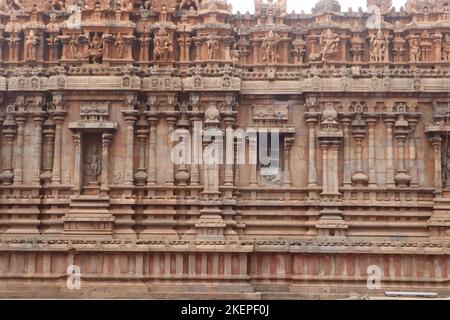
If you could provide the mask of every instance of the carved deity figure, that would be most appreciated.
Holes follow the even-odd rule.
[[[92,20],[95,21],[100,21],[102,18],[102,12],[101,5],[99,1],[96,1],[94,5],[94,11],[92,15]]]
[[[381,29],[383,22],[383,15],[388,13],[392,6],[392,0],[367,0],[367,4],[368,12],[370,16],[367,20],[367,24],[366,25],[368,29]]]
[[[450,34],[446,34],[444,38],[444,40],[442,44],[442,54],[443,60],[448,61],[450,61]]]
[[[101,173],[102,171],[101,158],[97,150],[97,146],[96,145],[92,145],[92,147],[90,151],[85,160],[85,161],[87,165],[87,175],[90,179],[89,183],[92,184],[97,184],[98,182],[98,177]]]
[[[420,49],[419,40],[416,38],[412,38],[414,39],[410,40],[410,62],[419,62],[420,60]]]
[[[96,64],[101,63],[101,60],[103,56],[104,51],[103,50],[103,39],[97,34],[99,33],[95,33],[91,40],[89,42],[89,56],[92,60],[92,62]]]
[[[323,32],[320,38],[320,44],[322,49],[321,53],[321,57],[323,63],[324,62],[337,52],[338,52],[339,36],[338,34],[332,32],[331,29],[326,29],[328,30]]]
[[[173,58],[173,44],[165,28],[160,28],[154,39],[154,59],[157,61],[162,61],[166,62],[172,60]]]
[[[76,34],[72,34],[67,47],[68,54],[68,58],[71,59],[76,59],[78,55],[77,48],[78,50],[78,38]]]
[[[370,40],[371,48],[372,46],[371,53],[371,61],[380,63],[385,61],[386,56],[388,47],[388,41],[381,30],[378,30],[377,34],[375,35],[371,35]]]
[[[124,58],[126,51],[126,44],[122,34],[119,33],[117,37],[116,38],[114,45],[116,49],[118,59],[119,58]]]
[[[234,63],[239,63],[241,55],[241,54],[238,48],[237,47],[236,43],[234,46],[233,44],[233,47],[231,51],[231,58]]]
[[[26,60],[35,60],[36,58],[36,51],[38,42],[38,38],[35,35],[34,31],[32,30],[30,30],[26,38],[25,45]]]
[[[208,51],[208,60],[215,60],[218,58],[219,44],[218,40],[216,39],[215,35],[209,35],[208,39],[206,43]]]
[[[272,31],[274,30],[270,30],[268,34],[264,39],[262,44],[263,54],[263,61],[269,64],[271,64],[276,63],[278,59],[277,50],[277,45],[279,41],[279,36]]]

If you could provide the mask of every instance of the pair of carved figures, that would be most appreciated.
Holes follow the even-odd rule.
[[[164,28],[160,28],[154,39],[154,59],[157,61],[161,61],[165,62],[173,60],[174,56],[173,54],[174,50],[173,47],[173,43],[170,38],[167,32]]]

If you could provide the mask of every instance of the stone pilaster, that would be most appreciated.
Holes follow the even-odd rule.
[[[398,150],[398,168],[397,173],[395,176],[395,180],[399,188],[400,187],[408,187],[411,179],[406,169],[405,158],[405,143],[407,138],[409,134],[409,125],[405,118],[405,114],[400,114],[398,119],[395,123],[395,136],[397,140]]]
[[[395,173],[394,162],[393,136],[393,130],[395,119],[393,114],[384,114],[384,122],[386,126],[386,186],[391,188],[395,186],[395,182],[394,178]]]
[[[101,182],[101,189],[102,193],[106,194],[109,190],[109,150],[113,136],[112,134],[108,133],[103,133],[102,136],[102,161]]]
[[[139,157],[138,168],[134,176],[137,185],[141,186],[145,185],[148,177],[147,172],[145,166],[145,142],[149,134],[149,130],[147,120],[141,117],[137,124],[137,137],[139,144]]]
[[[2,149],[2,153],[3,163],[2,172],[0,175],[0,179],[3,185],[11,185],[13,181],[14,176],[13,169],[13,147],[17,132],[17,124],[15,121],[13,116],[9,113],[7,114],[2,126],[3,136],[4,140]]]
[[[416,118],[409,118],[408,120],[410,132],[409,147],[409,165],[411,181],[410,184],[411,187],[419,187],[418,174],[417,158],[416,137],[416,129],[418,121],[418,119]]]
[[[25,114],[16,114],[16,122],[18,127],[17,131],[16,152],[15,156],[14,181],[14,185],[19,185],[23,183],[23,165],[24,143],[24,130],[25,124],[27,119]]]
[[[352,186],[352,166],[350,138],[350,130],[351,120],[350,115],[347,114],[342,117],[341,121],[343,129],[344,141],[344,161],[343,182],[343,186],[348,187]]]
[[[46,184],[50,183],[52,176],[52,166],[54,149],[55,135],[55,125],[53,119],[49,118],[44,122],[43,129],[43,134],[44,140],[42,154],[43,152],[42,159],[42,167],[43,171],[41,175],[40,174],[40,179]]]
[[[318,187],[317,176],[317,169],[316,146],[316,126],[319,120],[317,115],[313,114],[305,115],[308,128],[309,132],[308,141],[308,187],[313,188]]]
[[[363,153],[363,147],[362,143],[366,133],[366,122],[362,118],[362,113],[357,113],[355,118],[352,122],[352,133],[356,142],[355,149],[355,172],[352,177],[352,182],[358,186],[364,186],[368,183],[368,178],[363,169],[363,161],[362,157]]]
[[[61,167],[62,145],[62,127],[64,120],[65,116],[65,112],[58,112],[53,115],[53,120],[55,124],[55,138],[54,145],[53,162],[52,175],[51,180],[52,184],[61,184]]]
[[[442,139],[440,136],[436,135],[430,138],[431,143],[432,142],[434,154],[434,169],[435,183],[434,181],[435,189],[437,194],[442,194],[443,185],[442,164]]]
[[[137,110],[125,110],[123,112],[126,125],[126,142],[125,165],[125,171],[124,184],[132,186],[134,183],[133,157],[134,153],[134,123],[135,125]]]
[[[72,182],[72,191],[76,194],[74,195],[79,195],[81,194],[82,164],[82,136],[81,132],[77,132],[72,134],[74,145],[74,168]]]
[[[171,115],[167,117],[168,130],[167,143],[167,151],[168,149],[167,158],[166,179],[166,185],[170,186],[174,185],[174,165],[171,156],[171,152],[173,147],[172,136],[176,122],[177,120],[175,116]]]
[[[376,187],[378,186],[376,174],[376,154],[375,131],[375,127],[378,120],[375,114],[368,114],[366,117],[366,121],[368,128],[368,157],[369,177],[368,175],[369,183],[369,187]]]
[[[283,182],[283,186],[286,187],[290,187],[292,186],[291,173],[291,150],[294,143],[294,138],[288,136],[284,138],[284,167]]]
[[[35,126],[34,129],[33,153],[33,159],[34,163],[33,166],[32,183],[39,185],[40,183],[40,179],[42,159],[42,128],[44,120],[44,114],[39,112],[40,113],[34,113],[32,116],[33,121]]]
[[[150,115],[148,118],[149,125],[150,127],[148,149],[148,172],[147,185],[156,185],[156,141],[157,129],[158,119],[156,115]]]

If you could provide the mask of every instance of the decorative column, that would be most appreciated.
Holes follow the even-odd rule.
[[[156,140],[158,119],[156,114],[151,114],[148,118],[149,125],[150,127],[148,151],[148,172],[147,185],[156,185]]]
[[[434,152],[434,159],[435,181],[435,185],[436,193],[441,194],[442,194],[443,183],[442,166],[442,140],[441,136],[437,135],[435,135],[429,139],[432,143]]]
[[[139,159],[138,168],[134,176],[137,185],[141,186],[145,185],[148,177],[145,166],[145,142],[148,136],[149,130],[147,121],[141,116],[137,123],[137,136],[139,143]]]
[[[341,122],[343,127],[344,143],[344,161],[343,182],[343,186],[346,187],[351,187],[352,185],[351,162],[353,161],[351,160],[350,131],[351,119],[349,114],[347,114],[342,117]]]
[[[292,137],[285,137],[284,140],[284,167],[283,186],[286,187],[290,187],[292,186],[291,175],[290,167],[291,163],[290,159],[291,157],[291,149],[293,145],[295,139]]]
[[[366,121],[368,128],[368,152],[369,156],[368,159],[369,175],[368,180],[369,178],[369,187],[378,187],[376,175],[376,156],[375,133],[375,127],[377,122],[377,118],[375,114],[371,114],[366,116]]]
[[[23,113],[17,113],[16,116],[16,122],[18,126],[17,133],[17,141],[15,158],[14,181],[15,185],[23,183],[23,159],[24,137],[24,128],[26,121],[26,115]]]
[[[395,180],[398,186],[404,188],[408,187],[411,179],[407,172],[405,162],[405,141],[409,134],[409,125],[405,118],[405,114],[401,113],[398,120],[395,123],[395,135],[397,140],[398,146],[398,168],[397,173],[395,177]]]
[[[44,120],[43,112],[39,112],[32,115],[33,121],[35,125],[34,131],[35,131],[33,146],[34,152],[33,156],[34,164],[32,179],[33,184],[40,184],[40,177],[42,157],[42,128]]]
[[[257,133],[255,133],[254,137],[248,137],[248,145],[249,159],[253,159],[253,160],[257,159],[257,155],[258,149],[257,144],[258,146],[257,139]],[[254,161],[256,163],[251,163],[252,162],[251,160],[249,164],[250,168],[250,174],[249,185],[252,187],[257,187],[258,185],[257,172],[257,161]]]
[[[363,186],[366,185],[368,181],[368,177],[364,174],[362,157],[363,149],[362,142],[365,136],[366,130],[366,122],[362,118],[362,113],[357,111],[356,117],[352,122],[352,131],[354,138],[356,142],[355,152],[356,168],[355,172],[352,177],[352,182],[359,186]]]
[[[0,179],[3,185],[11,185],[14,177],[13,170],[13,149],[14,141],[16,137],[17,129],[17,125],[12,115],[8,113],[2,127],[4,142],[2,150],[3,158],[3,165],[2,172],[0,175]]]
[[[307,113],[309,114],[305,114],[306,120],[309,130],[308,156],[308,188],[314,188],[318,186],[317,179],[316,153],[316,126],[318,122],[318,115],[311,113]]]
[[[42,165],[43,171],[40,176],[40,180],[41,178],[46,185],[51,181],[52,175],[52,165],[54,148],[55,134],[55,125],[53,120],[50,118],[44,122],[43,129],[44,142],[43,145],[43,156]]]
[[[199,115],[195,113],[191,115],[190,119],[192,128],[193,126],[192,150],[192,155],[191,174],[190,185],[195,186],[199,186],[199,163],[202,158],[201,147],[202,149],[202,135],[200,123],[201,119]]]
[[[174,115],[169,115],[167,118],[168,129],[167,144],[168,151],[167,156],[166,180],[166,185],[170,185],[170,186],[174,185],[174,166],[173,162],[171,158],[171,151],[173,147],[172,136],[177,119]]]
[[[418,121],[419,120],[415,117],[413,118],[409,118],[408,120],[410,132],[409,147],[409,164],[411,180],[410,187],[414,187],[417,188],[419,187],[418,176],[417,157],[416,144],[416,128]]]
[[[387,187],[395,187],[395,183],[394,176],[395,172],[394,165],[394,161],[393,138],[393,128],[395,121],[393,114],[385,114],[384,122],[386,126],[386,183]]]
[[[225,167],[225,171],[224,186],[234,186],[234,173],[235,157],[234,153],[235,149],[234,142],[234,136],[233,125],[235,120],[233,116],[229,116],[224,118],[224,122],[226,127],[226,142],[225,146],[226,150]]]
[[[112,134],[108,133],[103,133],[102,136],[102,161],[101,182],[101,191],[106,194],[107,191],[109,191],[109,147],[110,147],[113,136]]]
[[[82,153],[81,155],[82,148],[82,134],[81,132],[77,132],[72,134],[73,138],[75,147],[74,168],[72,183],[73,184],[72,189],[72,190],[76,195],[80,195],[81,194],[81,190],[82,158]]]
[[[124,185],[133,185],[134,183],[133,175],[134,175],[133,165],[134,143],[134,123],[135,125],[137,110],[125,110],[123,112],[126,125],[126,145],[125,166],[125,170]]]
[[[339,192],[338,167],[339,159],[338,160],[339,149],[344,137],[343,132],[338,127],[338,114],[334,107],[334,102],[327,103],[322,115],[321,130],[318,137],[323,151],[323,191],[321,195],[321,200],[320,204],[322,208],[320,212],[319,220],[316,226],[318,237],[345,237],[348,226],[343,219],[342,204],[341,196]]]
[[[53,118],[55,125],[55,138],[54,147],[53,160],[52,179],[51,177],[52,184],[61,184],[61,167],[62,145],[62,125],[64,121],[65,113],[63,112],[57,112],[53,114]]]

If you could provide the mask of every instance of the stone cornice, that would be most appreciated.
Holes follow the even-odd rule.
[[[306,253],[322,253],[345,254],[351,253],[366,254],[410,254],[433,255],[450,255],[450,241],[435,242],[393,241],[344,240],[235,240],[217,241],[173,240],[139,240],[107,239],[98,240],[94,239],[73,239],[51,238],[45,239],[41,238],[29,239],[12,239],[2,238],[0,242],[0,251],[53,251],[65,252],[69,251],[86,252],[104,251],[121,252],[161,252],[186,252],[193,251],[197,252],[215,250],[215,252],[273,252]]]

